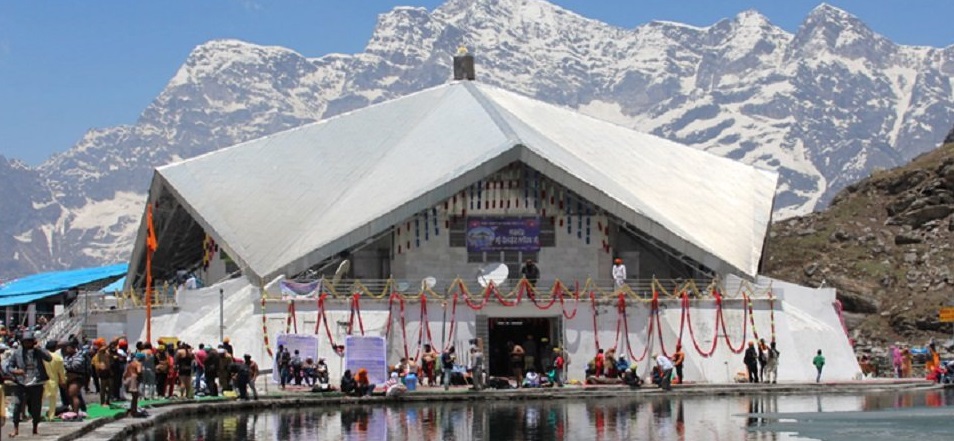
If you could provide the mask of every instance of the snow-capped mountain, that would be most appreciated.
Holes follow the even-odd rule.
[[[211,41],[196,48],[162,92],[133,125],[90,131],[78,144],[33,169],[14,161],[0,160],[0,181],[6,190],[0,200],[0,278],[63,267],[93,265],[127,258],[154,167],[431,87],[449,80],[451,55],[463,44],[477,56],[478,80],[752,164],[779,170],[782,177],[776,200],[778,218],[808,212],[827,203],[838,190],[880,168],[895,167],[938,145],[954,119],[954,95],[949,77],[954,68],[954,48],[907,47],[892,43],[846,12],[824,4],[814,9],[793,35],[752,10],[703,28],[668,22],[653,22],[628,30],[586,18],[541,0],[451,0],[435,10],[401,7],[381,16],[364,53],[307,58],[287,48],[262,46],[234,40]]]

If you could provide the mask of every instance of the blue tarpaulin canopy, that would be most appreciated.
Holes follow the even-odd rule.
[[[0,285],[0,307],[30,303],[43,298],[55,295],[74,288],[101,280],[121,276],[128,272],[128,264],[124,263],[109,266],[52,272],[36,274],[7,282]]]
[[[118,292],[122,291],[125,283],[126,277],[124,276],[103,288],[101,291],[105,293],[111,293]]]

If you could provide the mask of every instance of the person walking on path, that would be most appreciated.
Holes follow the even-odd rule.
[[[192,379],[192,365],[194,356],[188,344],[180,342],[180,346],[175,355],[175,364],[178,376],[180,397],[186,399],[194,399],[194,393]]]
[[[139,380],[142,373],[142,366],[141,362],[144,357],[143,353],[137,353],[126,366],[122,380],[122,384],[126,392],[130,394],[130,407],[126,414],[133,417],[141,417],[138,407],[139,393]]]
[[[470,348],[471,374],[474,390],[479,391],[484,388],[483,381],[483,370],[484,358],[480,342],[475,338],[472,342],[472,347]]]
[[[291,355],[287,349],[280,345],[278,349],[277,360],[277,364],[279,371],[281,389],[284,390],[291,379],[290,372]]]
[[[514,378],[516,384],[519,385],[523,378],[524,366],[525,360],[524,362],[525,353],[524,348],[518,344],[514,344],[511,342],[512,345],[510,351],[511,368]]]
[[[49,378],[43,364],[52,360],[51,355],[43,349],[36,347],[36,341],[33,332],[27,331],[21,336],[20,347],[16,349],[7,361],[5,372],[12,377],[15,384],[17,400],[14,410],[13,421],[14,429],[10,436],[11,438],[19,435],[19,425],[24,413],[24,406],[28,410],[32,421],[34,435],[38,434],[38,427],[42,417],[41,413],[42,399],[45,383]]]
[[[255,386],[257,378],[259,374],[259,368],[256,362],[252,360],[251,355],[245,353],[244,358],[245,363],[248,367],[249,373],[249,381],[252,394],[254,400],[258,400],[257,390]]]
[[[441,359],[443,375],[443,384],[445,391],[448,390],[451,383],[451,379],[456,360],[455,349],[453,345],[452,345],[443,353]]]
[[[677,343],[676,347],[676,351],[673,355],[672,362],[675,368],[676,374],[678,380],[678,384],[683,384],[684,380],[683,375],[683,366],[685,358],[685,355],[682,349],[681,343]]]
[[[86,407],[83,396],[82,389],[85,380],[87,369],[85,356],[77,350],[78,343],[72,340],[66,344],[64,366],[66,372],[67,384],[67,393],[70,403],[70,409],[74,412],[78,414],[82,411],[86,412]]]
[[[893,372],[895,378],[902,378],[902,365],[903,361],[902,357],[901,352],[896,346],[890,346],[890,352],[892,360]]]
[[[566,360],[561,349],[557,347],[553,349],[555,354],[554,359],[554,366],[556,373],[556,377],[555,382],[558,387],[563,387],[564,383],[565,373]]]
[[[427,380],[427,385],[431,387],[436,386],[436,365],[438,357],[437,351],[429,344],[424,344],[422,359],[423,363],[422,364],[424,376]]]
[[[823,367],[825,363],[825,358],[822,354],[822,350],[818,348],[817,355],[813,359],[813,363],[817,370],[816,383],[820,382],[820,379],[822,372]]]
[[[936,382],[940,382],[940,375],[938,372],[940,368],[940,357],[935,345],[932,341],[928,346],[928,357],[925,363],[925,373],[927,378],[933,378]]]
[[[232,380],[238,392],[238,398],[242,400],[249,400],[247,388],[249,387],[250,373],[249,367],[244,363],[232,363],[229,368],[230,373],[232,376]]]
[[[108,347],[104,346],[99,346],[95,354],[92,359],[92,365],[99,384],[100,405],[107,406],[111,403],[111,396],[109,392],[111,388],[111,371],[109,367],[111,360]]]
[[[219,375],[220,363],[220,358],[217,352],[214,348],[209,348],[203,361],[203,373],[206,385],[206,391],[209,396],[219,396],[219,391],[217,380]]]
[[[655,356],[657,366],[660,370],[661,376],[660,388],[667,391],[671,391],[671,379],[674,366],[671,360],[661,353]]]
[[[759,383],[758,370],[757,351],[756,351],[754,342],[750,342],[744,354],[743,361],[747,369],[749,382],[752,383]]]
[[[767,362],[765,368],[765,373],[763,376],[763,381],[767,383],[770,382],[775,385],[777,379],[778,361],[779,353],[776,347],[776,342],[772,341],[766,354],[767,358]]]
[[[765,341],[764,338],[760,338],[758,344],[758,351],[759,377],[761,382],[766,382],[765,375],[766,366],[768,361],[767,356],[768,346]]]
[[[626,268],[621,258],[616,258],[614,262],[614,266],[612,268],[612,276],[616,289],[620,289],[624,285],[627,274]]]
[[[902,351],[902,378],[907,378],[911,377],[913,368],[913,356],[909,348],[905,347]]]
[[[48,379],[44,387],[44,397],[47,404],[47,420],[52,421],[56,415],[57,403],[61,395],[60,389],[66,387],[66,374],[64,360],[61,354],[57,352],[58,343],[53,340],[48,340],[45,346],[51,357],[50,362],[44,362],[44,367],[47,373]]]

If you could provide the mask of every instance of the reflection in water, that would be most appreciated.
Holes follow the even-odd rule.
[[[870,423],[860,423],[866,416],[889,411],[889,417],[878,416],[877,421],[890,421],[897,408],[937,409],[926,418],[941,417],[951,420],[954,391],[933,390],[924,392],[886,393],[863,396],[833,395],[776,396],[772,395],[705,397],[668,397],[664,396],[591,400],[563,400],[504,402],[393,403],[389,405],[358,403],[352,405],[223,415],[164,424],[134,438],[139,441],[189,440],[292,441],[320,439],[365,440],[455,440],[460,441],[483,440],[506,441],[551,440],[559,441],[643,439],[657,441],[718,440],[773,441],[800,439],[840,440],[835,433],[845,433],[842,424],[852,428],[853,440],[863,436],[868,441],[883,440]]]

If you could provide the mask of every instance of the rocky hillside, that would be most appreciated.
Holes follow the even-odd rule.
[[[862,344],[878,346],[896,341],[907,341],[919,344],[931,336],[949,340],[952,330],[951,323],[939,323],[938,307],[954,304],[954,130],[938,149],[921,155],[908,165],[890,170],[877,171],[870,177],[847,187],[836,196],[827,210],[777,222],[771,227],[762,271],[767,275],[811,286],[825,285],[835,287],[846,311],[846,321],[854,337]]]

